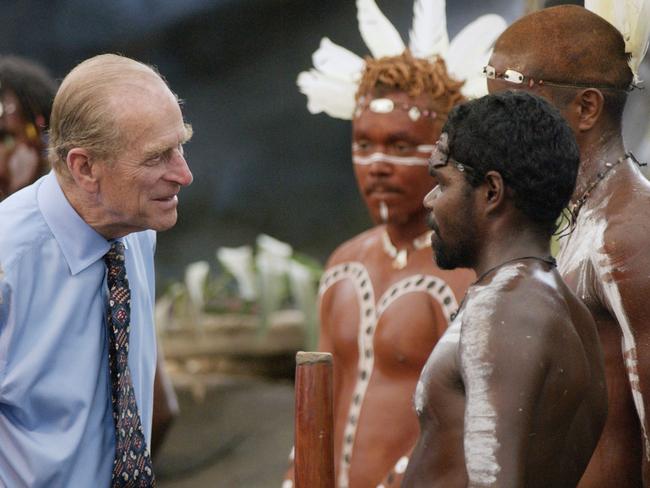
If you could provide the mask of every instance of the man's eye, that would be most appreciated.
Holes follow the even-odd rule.
[[[356,150],[362,151],[366,151],[370,149],[371,145],[369,141],[361,140],[362,141],[357,141],[354,146]]]
[[[400,153],[407,153],[413,151],[413,146],[410,144],[402,142],[397,142],[394,146],[397,152]]]

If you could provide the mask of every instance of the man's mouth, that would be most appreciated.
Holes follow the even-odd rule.
[[[397,194],[401,194],[404,192],[399,188],[394,186],[382,184],[371,184],[367,186],[365,191],[366,195],[384,195]]]

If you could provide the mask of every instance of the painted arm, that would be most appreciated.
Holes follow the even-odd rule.
[[[532,433],[533,414],[546,376],[547,358],[545,351],[546,339],[543,335],[543,325],[537,317],[520,306],[518,310],[494,303],[494,294],[487,300],[478,300],[468,305],[464,315],[459,349],[461,371],[466,393],[464,421],[464,440],[465,462],[469,480],[468,487],[488,487],[511,488],[524,486],[526,461],[529,440]],[[512,298],[520,303],[527,303],[517,298]]]
[[[622,335],[621,347],[635,407],[640,420],[643,450],[642,467],[644,487],[650,487],[650,425],[647,418],[650,407],[650,258],[647,251],[646,235],[637,229],[612,229],[606,236],[605,253],[601,255],[598,264],[598,274],[605,304],[620,326]]]

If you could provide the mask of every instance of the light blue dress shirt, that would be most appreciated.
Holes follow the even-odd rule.
[[[108,340],[105,314],[108,294],[104,257],[110,246],[109,242],[85,223],[67,201],[54,175],[50,173],[0,204],[0,488],[109,487],[114,453],[114,432],[108,364]],[[147,231],[125,236],[127,274],[131,293],[131,309],[129,363],[136,399],[147,441],[150,446],[156,349],[153,317],[155,232]]]

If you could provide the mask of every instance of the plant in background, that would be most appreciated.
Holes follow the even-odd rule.
[[[318,325],[316,312],[318,283],[322,270],[321,265],[313,259],[295,252],[290,245],[263,234],[258,236],[255,250],[250,246],[218,248],[216,254],[219,272],[213,274],[208,261],[200,261],[189,264],[185,270],[184,283],[174,282],[158,301],[157,310],[158,324],[162,330],[178,328],[184,317],[195,327],[201,327],[199,317],[204,314],[231,314],[254,315],[258,317],[259,335],[266,334],[275,312],[288,309],[298,310],[302,313],[306,337],[306,346],[312,348],[316,346]]]

